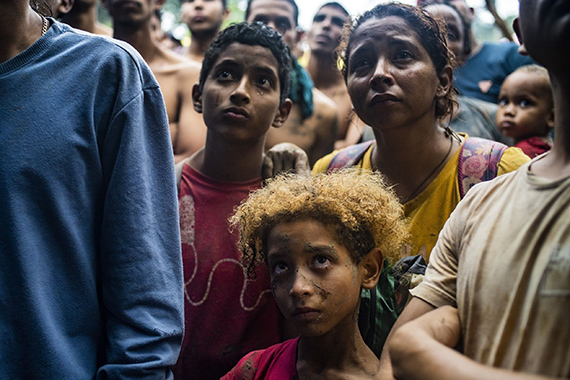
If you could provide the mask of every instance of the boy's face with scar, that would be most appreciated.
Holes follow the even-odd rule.
[[[263,138],[270,126],[280,127],[287,118],[290,107],[290,100],[286,100],[280,105],[280,84],[278,75],[279,65],[275,57],[269,49],[258,45],[250,45],[233,42],[219,56],[211,68],[206,78],[201,94],[196,84],[193,91],[195,110],[203,114],[205,123],[210,130],[217,134],[222,134],[225,138],[236,139],[240,141]]]
[[[336,241],[334,229],[315,220],[308,220],[277,224],[270,232],[267,241],[267,262],[270,272],[272,289],[277,303],[285,318],[292,322],[301,334],[309,337],[322,335],[332,330],[339,331],[345,330],[352,331],[347,326],[353,325],[358,317],[358,307],[365,270],[362,263],[356,264],[347,249]]]

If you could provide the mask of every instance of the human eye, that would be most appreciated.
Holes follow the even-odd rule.
[[[290,29],[291,29],[291,25],[288,21],[287,19],[279,19],[275,21],[275,27],[277,31],[283,35],[284,34]]]
[[[261,77],[256,80],[256,83],[261,86],[270,86],[271,84],[271,80],[269,78],[265,77]]]
[[[313,22],[322,22],[325,18],[325,16],[319,14],[314,17]]]
[[[331,263],[331,261],[327,256],[323,255],[318,255],[313,258],[313,266],[316,268],[325,269],[329,267]]]
[[[500,98],[499,103],[498,101],[498,106],[503,107],[507,106],[508,104],[508,99],[504,98]]]
[[[350,61],[349,66],[350,68],[350,72],[363,71],[367,68],[371,66],[372,61],[370,58],[362,56],[363,57],[356,57]]]
[[[407,50],[400,50],[396,52],[394,59],[397,61],[404,61],[413,58],[413,56],[411,52]]]
[[[288,269],[289,268],[287,264],[283,261],[276,261],[278,262],[271,263],[271,272],[275,275],[281,275],[285,273]]]
[[[529,100],[525,99],[522,99],[520,102],[521,109],[522,108],[527,108],[531,106],[532,104]]]
[[[230,71],[226,70],[221,70],[217,73],[216,77],[217,79],[222,80],[229,80],[233,79],[234,76],[233,75]]]
[[[332,19],[332,23],[337,26],[341,28],[344,26],[344,20],[340,18],[336,17],[333,17]]]

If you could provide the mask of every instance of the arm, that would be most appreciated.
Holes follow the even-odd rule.
[[[168,132],[168,125],[160,90],[150,82],[149,88],[144,89],[131,99],[117,100],[124,104],[113,116],[104,139],[101,155],[105,185],[99,236],[100,299],[102,305],[105,336],[105,349],[101,357],[102,366],[98,370],[96,379],[172,379],[169,367],[176,363],[183,335],[183,287],[178,214],[172,154]]]
[[[175,164],[179,162],[185,158],[190,156],[205,145],[207,130],[202,114],[195,111],[193,104],[192,91],[193,85],[199,81],[199,69],[194,66],[188,66],[180,70],[179,81],[178,80],[180,97],[179,110],[179,114],[176,139],[173,143],[174,157]]]
[[[315,89],[313,90],[314,102],[314,114],[307,122],[316,123],[312,126],[316,133],[315,140],[308,153],[310,165],[313,165],[317,160],[333,151],[335,142],[338,135],[338,114],[335,103],[319,91]]]
[[[430,312],[404,325],[403,328],[394,333],[388,349],[390,353],[395,379],[418,380],[454,380],[458,379],[467,380],[546,380],[551,378],[515,372],[482,365],[455,351],[452,347],[456,346],[460,338],[460,327],[457,309],[446,306]]]
[[[419,298],[414,297],[406,307],[396,321],[386,340],[380,359],[380,379],[385,380],[394,380],[392,365],[391,353],[388,348],[391,344],[393,338],[399,328],[403,325],[410,321],[412,321],[427,313],[428,313],[436,308]]]

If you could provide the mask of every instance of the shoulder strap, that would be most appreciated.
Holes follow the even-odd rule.
[[[359,162],[362,159],[366,152],[374,142],[374,140],[370,140],[362,143],[351,146],[342,150],[333,157],[328,167],[327,174],[336,169],[353,166]]]
[[[187,158],[179,162],[175,165],[175,175],[176,181],[177,191],[178,195],[180,192],[180,188],[182,173],[183,167],[185,163],[189,161],[190,157]]]
[[[473,137],[469,137],[465,141],[461,148],[458,166],[458,179],[460,195],[462,199],[471,187],[480,182],[491,180],[497,176],[498,169],[498,165],[504,152],[508,147],[501,143],[495,141]]]

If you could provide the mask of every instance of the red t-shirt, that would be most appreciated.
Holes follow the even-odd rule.
[[[536,136],[525,140],[521,141],[513,146],[520,148],[525,154],[531,158],[533,158],[551,149],[552,145],[550,142],[542,138]]]
[[[295,338],[259,351],[252,352],[242,358],[236,366],[220,380],[241,380],[245,379],[252,380],[261,380],[265,379],[272,380],[291,380],[297,378],[296,365],[296,355],[299,338]]]
[[[176,379],[218,379],[230,370],[248,352],[264,348],[281,341],[279,312],[270,289],[269,273],[264,265],[256,269],[257,278],[251,281],[240,263],[241,253],[237,248],[237,231],[229,232],[228,217],[233,213],[234,207],[247,197],[250,191],[261,187],[261,178],[245,182],[235,183],[217,181],[205,176],[186,164],[183,168],[180,188],[179,203],[185,295],[185,334],[179,359],[173,370]]]

